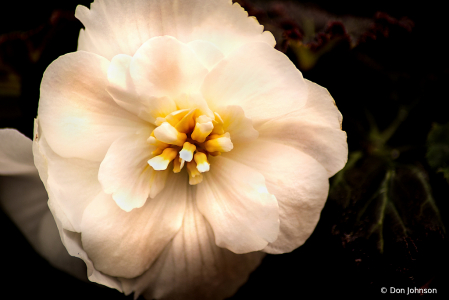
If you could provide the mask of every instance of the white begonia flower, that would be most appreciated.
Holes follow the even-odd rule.
[[[341,130],[342,117],[327,90],[305,79],[285,55],[274,49],[275,39],[238,5],[226,0],[96,0],[89,9],[79,5],[75,15],[85,26],[79,37],[78,51],[61,56],[48,67],[42,79],[38,117],[35,123],[34,160],[49,197],[48,205],[56,221],[63,244],[71,255],[82,258],[87,266],[89,279],[135,296],[142,294],[148,299],[224,298],[233,294],[260,262],[265,253],[290,252],[305,242],[315,227],[328,193],[328,179],[343,167],[347,159],[346,133]],[[4,166],[5,174],[14,169],[14,163]],[[28,172],[28,168],[16,164],[17,170]]]

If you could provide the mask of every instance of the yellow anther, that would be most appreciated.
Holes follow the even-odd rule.
[[[174,159],[173,163],[174,161],[174,165],[173,172],[175,173],[179,173],[182,169],[184,165],[185,161],[181,158],[180,159],[179,155]]]
[[[165,148],[155,148],[157,149],[153,151],[150,153],[154,156],[160,155],[163,151]]]
[[[201,183],[203,179],[203,175],[198,171],[196,162],[194,161],[190,161],[192,162],[187,162],[187,169],[189,176],[189,184],[191,185],[195,185]]]
[[[173,144],[178,146],[182,146],[187,137],[185,133],[180,132],[173,127],[170,123],[166,122],[164,122],[158,127],[153,131],[156,139],[165,143],[169,144]]]
[[[184,116],[190,112],[190,109],[183,109],[171,113],[165,117],[166,122],[170,123],[174,128]],[[155,124],[159,126],[161,125],[159,124]]]
[[[147,140],[147,142],[151,145],[156,146],[156,147],[164,149],[169,146],[169,144],[162,142],[158,140],[152,135]]]
[[[194,117],[196,112],[196,109],[192,109],[177,123],[175,127],[177,131],[184,133],[187,133],[191,132],[195,125]]]
[[[228,132],[223,135],[211,135],[209,140],[207,140],[204,144],[205,149],[209,152],[228,152],[233,149],[233,143],[232,143],[230,138],[230,134]]]
[[[178,154],[178,153],[177,149],[173,148],[167,148],[163,150],[162,154],[154,157],[149,160],[148,159],[148,164],[155,170],[166,170],[168,166],[168,165]]]
[[[224,123],[222,119],[219,114],[215,112],[214,114],[215,116],[215,120],[212,121],[214,128],[212,132],[212,134],[216,134],[221,135],[225,133],[224,130]]]
[[[191,135],[191,138],[196,141],[200,143],[203,143],[206,139],[209,134],[213,131],[214,127],[212,121],[209,117],[202,115],[196,119],[196,124],[194,130]]]
[[[181,150],[179,154],[182,159],[188,162],[192,161],[193,157],[193,154],[196,149],[196,147],[195,145],[188,142],[185,142],[183,145],[183,149]]]
[[[152,157],[147,163],[155,170],[166,170],[173,160],[173,173],[180,173],[185,164],[186,166],[190,185],[195,185],[201,183],[205,172],[210,171],[211,166],[208,160],[212,156],[218,156],[233,149],[233,144],[228,131],[230,114],[228,113],[224,115],[226,124],[218,113],[212,113],[206,104],[195,108],[177,110],[167,115],[158,117],[155,121],[156,127],[151,134],[147,141],[152,152]],[[195,107],[194,105],[186,105],[192,100],[188,94],[182,101],[181,107]]]
[[[197,152],[194,156],[194,161],[195,161],[197,165],[197,169],[201,174],[210,170],[210,165],[207,159],[207,155],[205,153],[201,152]]]

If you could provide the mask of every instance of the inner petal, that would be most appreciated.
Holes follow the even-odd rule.
[[[269,194],[265,185],[264,178],[261,174],[246,166],[221,156],[211,160],[212,168],[197,189],[197,200],[198,208],[209,222],[213,228],[217,245],[228,249],[236,253],[244,253],[261,250],[270,242],[276,240],[279,230],[279,221],[277,200],[273,195]]]
[[[138,95],[149,95],[153,97],[168,97],[174,100],[184,93],[190,94],[198,91],[208,71],[198,60],[194,52],[185,44],[172,37],[166,36],[152,38],[146,42],[138,49],[130,63],[130,73],[137,91]]]
[[[119,207],[126,211],[130,211],[135,208],[141,207],[150,195],[150,191],[154,188],[153,197],[158,193],[166,181],[159,182],[158,176],[164,178],[164,174],[157,172],[146,163],[151,158],[151,147],[146,140],[148,133],[144,133],[125,136],[117,140],[112,144],[107,153],[99,168],[98,178],[102,186],[105,193],[110,194]]]

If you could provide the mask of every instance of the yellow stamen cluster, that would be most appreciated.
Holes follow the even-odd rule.
[[[212,118],[204,114],[198,109],[183,109],[171,113],[164,118],[158,118],[156,121],[157,128],[153,131],[147,142],[157,148],[151,154],[155,156],[147,162],[155,170],[166,170],[168,166],[173,160],[173,172],[180,173],[185,163],[189,176],[189,184],[195,185],[203,181],[203,177],[202,173],[209,171],[210,167],[208,160],[209,155],[216,156],[234,149],[228,132],[224,132],[223,119],[215,112]]]

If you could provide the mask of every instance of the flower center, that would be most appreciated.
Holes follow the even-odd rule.
[[[181,171],[185,164],[189,177],[189,184],[195,185],[203,181],[203,177],[202,173],[209,171],[210,167],[208,160],[209,155],[216,156],[233,149],[233,144],[231,141],[229,132],[224,132],[223,121],[219,114],[215,112],[213,118],[203,114],[199,109],[183,109],[172,112],[164,118],[157,118],[156,122],[157,128],[153,131],[147,141],[157,149],[152,152],[153,157],[147,162],[155,170],[166,170],[173,160],[173,172],[177,173]]]

